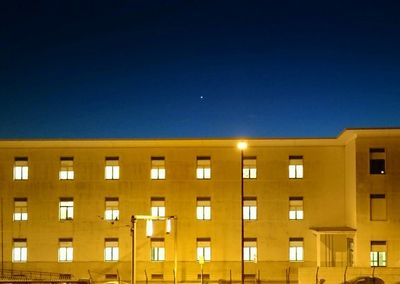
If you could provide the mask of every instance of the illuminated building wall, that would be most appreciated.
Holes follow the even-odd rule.
[[[241,238],[241,174],[244,178],[245,256],[245,278],[251,282],[255,279],[284,281],[289,267],[291,280],[297,280],[298,268],[322,266],[342,267],[346,266],[367,267],[373,266],[396,267],[400,266],[400,228],[399,224],[400,208],[400,129],[348,129],[336,138],[288,139],[246,139],[249,147],[244,151],[243,172],[240,167],[241,152],[235,147],[239,139],[128,140],[0,140],[0,176],[2,239],[1,251],[3,269],[56,272],[70,275],[77,279],[89,278],[101,282],[120,281],[131,282],[131,215],[143,215],[174,216],[171,234],[166,234],[164,221],[153,221],[153,237],[146,237],[146,221],[137,220],[136,253],[137,282],[148,281],[173,282],[175,270],[178,282],[198,282],[201,269],[197,260],[200,254],[204,257],[204,280],[240,280]]]

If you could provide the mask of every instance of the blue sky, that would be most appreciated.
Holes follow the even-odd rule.
[[[172,1],[10,1],[0,4],[0,97],[0,138],[158,138],[251,136],[256,137],[331,137],[350,127],[400,127],[400,16],[400,3],[396,1]]]

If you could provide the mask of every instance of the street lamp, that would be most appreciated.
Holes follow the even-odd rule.
[[[204,282],[203,275],[203,265],[205,262],[204,256],[202,255],[201,255],[198,260],[199,263],[201,267],[201,284],[205,283]]]
[[[244,284],[244,223],[243,216],[244,196],[244,189],[243,168],[243,162],[244,158],[243,154],[245,149],[247,149],[247,142],[241,141],[237,143],[237,148],[240,150],[241,154],[240,174],[241,180],[241,197],[240,195],[241,201],[241,283]]]
[[[140,215],[131,215],[131,232],[132,240],[131,251],[132,249],[131,256],[131,284],[136,284],[136,275],[135,271],[136,267],[135,268],[136,260],[136,224],[137,220],[146,220],[146,236],[150,238],[153,234],[153,221],[157,221],[164,220],[166,221],[166,226],[165,233],[167,234],[171,233],[172,225],[171,223],[172,219],[177,220],[176,216],[162,216]],[[176,236],[177,227],[175,222],[174,247],[174,251],[175,249],[174,256],[175,259],[174,264],[174,283],[176,283],[176,274],[177,274],[176,270],[177,266],[176,245],[177,245],[176,240],[177,234]]]

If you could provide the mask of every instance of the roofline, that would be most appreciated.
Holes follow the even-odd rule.
[[[53,139],[49,138],[41,139],[0,139],[0,148],[47,148],[72,147],[76,148],[119,147],[179,147],[236,147],[237,141],[248,141],[250,147],[285,146],[343,146],[358,137],[369,136],[380,136],[384,137],[389,136],[400,136],[400,127],[386,127],[384,128],[346,128],[336,137],[296,137],[292,138],[286,137],[280,138],[276,137],[269,138],[243,137],[233,137],[213,138],[209,137],[203,138],[81,138],[70,138],[66,139],[58,138]]]

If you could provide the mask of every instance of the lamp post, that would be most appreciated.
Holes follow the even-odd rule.
[[[244,223],[243,216],[244,196],[244,189],[243,168],[243,162],[244,158],[243,154],[245,149],[247,149],[247,142],[242,141],[237,144],[237,148],[240,150],[241,154],[240,172],[241,182],[241,196],[240,194],[241,202],[241,283],[244,284]]]
[[[131,284],[136,284],[136,243],[136,224],[137,220],[146,220],[146,236],[151,237],[153,233],[153,221],[166,220],[166,228],[165,233],[167,234],[171,233],[172,228],[171,224],[171,220],[177,220],[176,216],[162,216],[140,215],[131,215],[131,235],[132,239],[131,252]],[[177,227],[175,222],[174,246],[174,284],[176,284],[176,277],[177,271],[176,273],[177,268],[176,247],[177,244],[176,239],[177,237],[176,232]]]
[[[205,283],[204,282],[203,275],[203,265],[205,261],[204,257],[202,254],[199,258],[199,260],[198,260],[201,267],[201,284]]]

